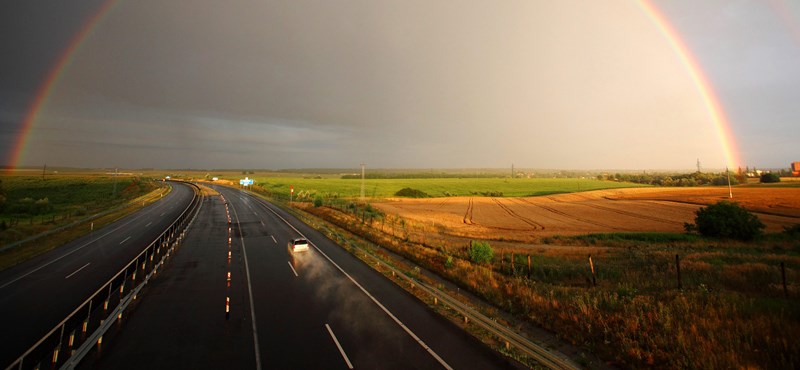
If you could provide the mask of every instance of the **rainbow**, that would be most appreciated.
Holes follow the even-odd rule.
[[[693,82],[699,91],[717,132],[726,160],[727,167],[733,169],[741,163],[732,130],[719,101],[714,94],[709,81],[683,41],[678,34],[670,25],[665,16],[648,0],[638,0],[639,5],[664,36],[676,53],[681,62],[686,68]],[[38,90],[24,118],[20,132],[15,143],[11,148],[10,163],[14,169],[19,166],[23,156],[30,132],[40,113],[48,101],[55,87],[59,82],[64,72],[71,64],[87,38],[120,0],[106,0],[88,19],[80,30],[71,40],[65,50],[57,60]]]
[[[13,169],[19,167],[27,143],[27,139],[31,130],[39,116],[39,114],[48,101],[55,87],[61,79],[64,72],[72,63],[76,54],[81,48],[84,42],[97,26],[106,16],[119,0],[106,0],[87,20],[76,35],[71,39],[64,51],[56,61],[43,82],[37,91],[34,99],[26,113],[18,136],[16,141],[12,146],[10,157],[10,163]]]
[[[682,40],[679,35],[671,26],[664,15],[648,0],[639,0],[639,5],[654,23],[667,40],[688,72],[694,84],[700,92],[706,108],[714,125],[724,152],[727,168],[734,169],[741,164],[737,147],[732,130],[719,101],[713,93],[711,85],[701,69],[699,64],[693,57],[689,49]]]

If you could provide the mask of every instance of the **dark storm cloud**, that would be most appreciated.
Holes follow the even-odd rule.
[[[348,167],[367,160],[373,166],[470,167],[508,166],[591,168],[686,168],[699,157],[711,166],[724,166],[720,143],[701,96],[669,43],[635,2],[409,1],[143,1],[119,1],[90,34],[57,84],[33,131],[24,164],[60,161],[72,166],[197,167]],[[799,135],[788,123],[800,117],[795,101],[800,56],[757,4],[709,1],[661,4],[695,52],[727,107],[745,151],[766,165],[780,164],[791,152],[783,146],[779,155],[758,157],[762,143]],[[17,1],[15,13],[29,17],[31,24],[3,13],[10,23],[3,28],[28,30],[18,34],[3,33],[2,51],[23,50],[16,59],[2,61],[2,90],[28,97],[37,89],[49,66],[100,2],[84,2],[72,6]],[[27,104],[6,104],[7,119],[26,110]],[[706,23],[707,16],[721,9],[725,14]]]

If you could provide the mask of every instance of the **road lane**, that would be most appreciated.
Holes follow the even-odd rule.
[[[229,227],[223,201],[218,196],[204,197],[204,203],[192,227],[187,230],[186,237],[172,258],[144,290],[131,315],[125,317],[124,328],[114,337],[106,340],[107,345],[99,356],[95,351],[87,360],[80,364],[80,368],[119,369],[256,369],[256,364],[242,251],[240,243],[228,244]],[[229,304],[229,314],[225,313],[226,302]],[[231,225],[231,234],[236,226]]]
[[[277,248],[269,248],[270,243],[264,243],[264,248],[252,253],[261,263],[252,262],[254,290],[261,292],[255,296],[256,313],[261,321],[261,301],[270,302],[281,296],[281,305],[270,305],[266,317],[281,317],[280,322],[264,322],[264,326],[275,325],[279,328],[303,325],[302,321],[319,316],[320,323],[327,323],[337,328],[336,335],[356,368],[406,369],[411,368],[501,368],[514,366],[487,348],[455,325],[433,312],[411,295],[319,233],[283,211],[236,190],[220,189],[226,197],[248,204],[257,212],[259,219],[268,225],[270,237],[278,239]],[[300,367],[316,365],[294,359],[302,354],[293,348],[303,345],[304,339],[287,338],[289,344],[272,352],[281,352],[280,358],[289,358],[279,366]],[[300,278],[285,274],[281,276],[261,277],[262,273],[274,269],[268,262],[288,255]],[[302,234],[315,245],[309,253],[290,253],[284,242]],[[242,219],[246,236],[254,237],[257,231],[248,234],[247,227],[254,221]],[[289,294],[286,284],[294,284],[298,294]],[[269,349],[264,349],[264,358],[268,357]]]
[[[236,189],[215,187],[225,197],[212,197],[213,207],[204,206],[173,262],[163,270],[128,319],[118,337],[110,340],[102,354],[84,367],[115,369],[153,368],[185,368],[206,369],[229,368],[300,369],[380,369],[517,368],[516,364],[496,354],[452,323],[432,311],[414,297],[324,237],[287,214]],[[300,236],[299,230],[315,244],[308,252],[291,253],[287,247],[288,239]],[[227,320],[221,315],[222,303],[230,297],[230,313]],[[227,262],[228,249],[231,253],[231,263]],[[230,230],[226,207],[230,213]],[[230,271],[230,286],[226,283]]]
[[[0,272],[0,324],[3,328],[0,333],[0,367],[9,364],[64,318],[157,237],[189,205],[194,191],[186,184],[172,183],[173,191],[158,201],[101,229],[23,263]],[[149,222],[156,222],[153,226],[145,229],[144,225]],[[164,211],[166,215],[155,220],[155,216]],[[165,211],[169,206],[173,207],[173,211]]]
[[[448,365],[454,368],[512,368],[518,365],[500,357],[454,324],[433,312],[417,299],[325,237],[319,232],[297,220],[289,214],[278,208],[240,193],[243,201],[250,201],[256,203],[265,211],[261,214],[267,224],[274,227],[274,233],[279,240],[287,240],[301,233],[311,241],[321,254],[331,258],[332,262],[338,265],[396,318]],[[360,328],[374,323],[364,318],[358,310],[334,308],[329,308],[332,316],[337,317],[343,326],[352,328],[352,333],[338,333],[341,342],[348,343],[350,335],[354,336],[351,343],[355,348],[362,348],[364,343],[374,343],[386,344],[392,343],[381,336],[371,336],[370,329],[365,331]],[[376,366],[380,368],[408,368],[409,364],[401,361],[395,362],[398,352],[404,355],[415,352],[410,349],[395,352],[393,347],[386,349],[389,354],[382,356],[377,356],[381,351],[380,345],[375,346],[379,348],[366,348],[353,354],[351,358],[357,368],[372,368]],[[329,282],[323,278],[322,285],[315,293],[322,291],[335,298],[364,296],[364,293],[348,291],[345,287],[338,296],[330,291]],[[298,272],[302,277],[308,269],[310,274],[314,275],[319,267],[331,266],[331,263],[309,263],[307,269],[301,264]],[[427,368],[426,361],[414,362],[413,368]],[[436,362],[428,368],[440,368],[444,367],[443,363]],[[400,327],[396,322],[390,322],[389,326]],[[429,358],[434,358],[429,352],[424,354]],[[412,338],[408,333],[402,333],[405,337]],[[416,341],[414,347],[422,348]],[[318,279],[313,284],[321,284]],[[353,303],[345,303],[345,308]],[[381,358],[388,362],[381,363]],[[359,365],[360,360],[366,365]],[[288,226],[284,220],[292,225]]]

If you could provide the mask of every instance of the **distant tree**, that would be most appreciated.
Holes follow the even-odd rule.
[[[700,208],[696,212],[695,225],[689,224],[685,224],[685,228],[689,231],[697,230],[701,234],[707,236],[726,238],[742,240],[751,240],[761,235],[765,225],[759,220],[757,216],[751,213],[737,203],[725,201],[720,201],[715,204]]]
[[[323,200],[322,196],[318,195],[314,198],[313,202],[313,206],[316,207],[321,207],[323,204]]]
[[[776,183],[781,181],[780,176],[774,173],[763,173],[760,177],[760,182],[763,183]]]
[[[481,264],[488,263],[492,261],[493,257],[493,251],[489,243],[484,241],[477,241],[473,240],[469,249],[468,253],[471,260],[476,263]]]

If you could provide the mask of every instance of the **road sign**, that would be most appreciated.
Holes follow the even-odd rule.
[[[239,181],[240,185],[247,186],[253,185],[254,184],[254,180],[247,177],[244,179],[240,179]]]

